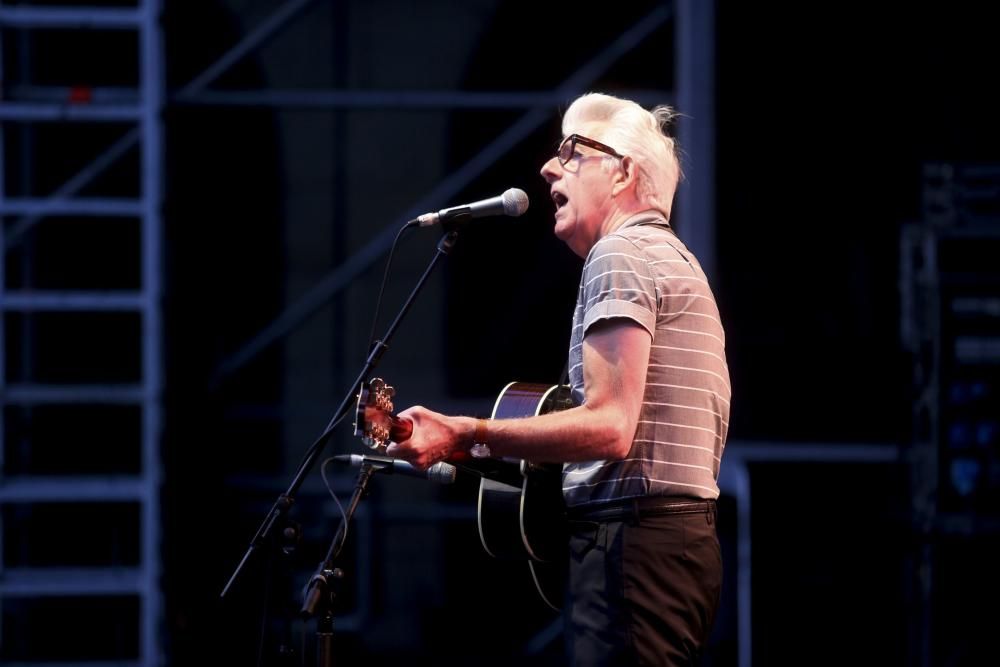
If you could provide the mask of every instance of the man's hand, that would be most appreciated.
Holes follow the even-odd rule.
[[[414,406],[398,414],[398,418],[412,421],[413,429],[411,436],[402,442],[389,444],[386,451],[387,455],[404,459],[419,469],[425,469],[438,462],[446,460],[457,451],[465,449],[465,444],[471,443],[475,420],[468,417],[451,417],[430,410],[421,406]]]

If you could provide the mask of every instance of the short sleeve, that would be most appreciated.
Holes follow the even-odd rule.
[[[597,242],[588,257],[582,278],[583,328],[585,333],[595,322],[613,318],[626,318],[635,321],[653,335],[657,316],[657,303],[656,286],[647,262],[640,249],[624,237],[612,233]]]

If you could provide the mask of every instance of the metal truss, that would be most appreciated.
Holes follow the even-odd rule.
[[[66,104],[67,90],[48,88],[15,88],[16,101],[0,104],[0,122],[130,122],[136,124],[83,169],[44,198],[8,198],[0,190],[0,214],[16,219],[0,230],[0,248],[15,248],[43,217],[52,215],[141,217],[143,226],[143,290],[127,294],[63,292],[20,294],[0,288],[0,309],[8,311],[139,311],[143,317],[143,382],[135,386],[99,385],[64,387],[7,385],[0,365],[3,403],[94,401],[143,405],[143,474],[140,479],[4,480],[0,487],[0,503],[76,498],[137,499],[143,503],[142,568],[130,573],[73,572],[58,581],[71,588],[69,580],[87,581],[86,590],[132,591],[144,597],[140,665],[161,664],[158,510],[161,366],[160,299],[160,204],[162,164],[160,112],[164,106],[161,38],[158,22],[161,0],[144,0],[137,9],[24,7],[0,6],[0,25],[12,28],[58,28],[139,30],[141,37],[141,90],[94,88],[88,105]],[[709,275],[714,268],[714,74],[714,3],[689,0],[663,3],[608,45],[551,92],[313,91],[208,91],[208,86],[248,53],[264,44],[311,4],[313,0],[288,0],[205,70],[170,96],[170,104],[197,106],[254,106],[326,109],[390,108],[523,109],[525,113],[466,163],[399,216],[399,223],[448,201],[551,117],[552,110],[590,87],[615,62],[672,19],[679,43],[676,95],[663,91],[632,91],[630,97],[645,103],[675,102],[694,122],[681,128],[681,140],[692,162],[686,166],[688,189],[679,193],[682,229]],[[217,367],[217,381],[243,366],[273,342],[288,334],[387,252],[399,225],[388,225],[362,249],[333,270]],[[77,198],[80,191],[136,145],[142,145],[143,190],[141,199]],[[28,576],[19,580],[6,571],[0,582],[0,595],[45,595],[50,588]],[[0,125],[0,157],[3,153],[3,131]],[[3,182],[3,163],[0,159],[0,188]]]

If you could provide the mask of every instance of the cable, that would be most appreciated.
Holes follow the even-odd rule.
[[[398,231],[390,249],[377,299],[372,323],[372,327],[367,347],[366,354],[371,352],[375,339],[379,312],[383,294],[386,285],[393,256],[396,246],[403,233],[410,228],[419,225],[415,219],[408,222]]]
[[[321,476],[327,488],[341,513],[344,524],[344,531],[340,546],[337,547],[336,551],[337,553],[346,541],[348,528],[349,526],[346,513],[336,494],[333,490],[331,485],[328,480],[326,473],[326,466],[334,460],[333,456],[325,460],[321,465]]]

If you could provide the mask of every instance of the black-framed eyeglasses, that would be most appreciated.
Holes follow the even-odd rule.
[[[556,155],[560,165],[565,166],[572,158],[575,152],[577,144],[581,144],[605,153],[619,159],[623,159],[625,157],[607,145],[584,136],[575,133],[566,137],[560,145]]]

